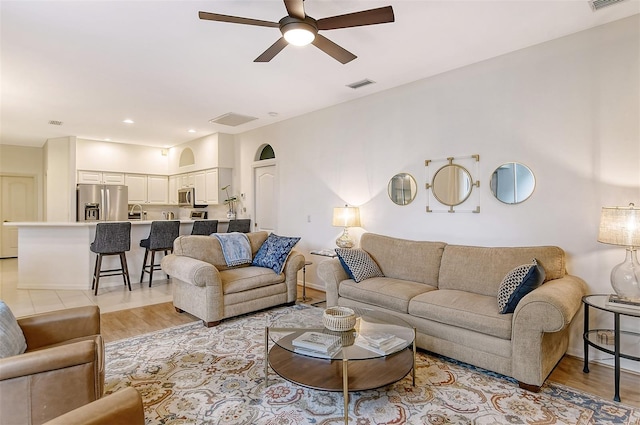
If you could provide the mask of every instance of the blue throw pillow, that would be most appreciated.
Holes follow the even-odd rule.
[[[502,314],[513,313],[520,300],[526,295],[541,285],[544,281],[545,277],[545,270],[537,264],[537,260],[533,259],[532,263],[516,267],[505,276],[499,288],[497,297],[498,299],[499,312]]]
[[[15,317],[7,305],[2,301],[0,301],[0,358],[3,358],[13,356],[24,353],[27,347],[26,341],[23,333]]]
[[[338,248],[335,250],[342,265],[349,277],[357,283],[372,277],[384,277],[384,275],[377,264],[364,249],[354,249]]]
[[[252,262],[252,265],[262,267],[271,268],[274,272],[278,274],[282,273],[283,268],[290,253],[293,248],[300,239],[300,237],[284,237],[271,233],[260,248]]]

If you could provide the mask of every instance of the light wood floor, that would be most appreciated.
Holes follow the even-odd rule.
[[[103,314],[101,314],[101,324],[102,334],[106,342],[109,342],[142,334],[199,320],[195,317],[186,313],[178,314],[171,303],[164,303]],[[607,366],[590,363],[590,373],[583,373],[583,360],[570,356],[565,356],[552,373],[549,380],[578,390],[612,400],[614,382],[613,369]],[[640,407],[640,376],[622,371],[620,395],[623,403],[630,406]],[[324,301],[324,293],[307,288],[307,296],[312,298],[312,302]]]

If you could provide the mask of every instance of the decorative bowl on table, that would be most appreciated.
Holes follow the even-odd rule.
[[[323,315],[323,323],[324,327],[332,331],[347,331],[354,328],[356,321],[355,311],[349,308],[336,306],[325,309]]]

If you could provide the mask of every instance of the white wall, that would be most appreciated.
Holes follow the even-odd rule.
[[[591,293],[610,293],[609,274],[612,267],[624,259],[624,249],[600,244],[596,240],[601,206],[640,204],[640,101],[639,88],[640,15],[626,19],[343,104],[236,136],[241,191],[247,193],[246,207],[252,208],[252,166],[256,150],[265,142],[274,146],[279,170],[280,197],[278,234],[303,237],[298,246],[314,264],[323,258],[308,255],[308,250],[331,247],[342,229],[331,227],[332,208],[345,203],[360,206],[363,230],[411,239],[491,246],[558,245],[567,252],[569,272],[585,279]],[[425,160],[479,154],[480,213],[426,213]],[[508,206],[496,200],[489,191],[489,176],[501,163],[519,160],[534,171],[538,183],[532,197],[521,205]],[[390,202],[385,191],[390,177],[399,172],[409,172],[418,179],[419,194],[411,205],[400,207]],[[573,323],[570,353],[582,356],[582,311]],[[315,286],[323,285],[314,273],[315,265],[307,269],[307,279]],[[593,320],[611,326],[611,316],[596,314]],[[637,322],[624,321],[623,327],[637,329]],[[603,353],[593,353],[591,358],[603,358]],[[638,370],[637,363],[623,365]]]
[[[61,137],[47,140],[43,148],[44,166],[44,220],[51,222],[68,222],[76,220],[75,197],[75,183],[76,141],[76,137]]]
[[[223,168],[234,168],[234,143],[232,135],[220,133],[214,133],[173,147],[169,149],[168,162],[168,174],[178,174],[218,167]],[[185,148],[191,149],[194,156],[194,165],[180,167],[179,163],[181,154]]]
[[[77,139],[76,157],[76,168],[80,170],[112,171],[119,172],[147,174],[157,174],[164,175],[168,174],[168,161],[167,156],[162,155],[162,149],[155,147],[98,141],[82,139]]]

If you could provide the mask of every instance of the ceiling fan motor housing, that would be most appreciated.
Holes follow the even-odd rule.
[[[316,20],[308,16],[305,17],[305,19],[300,19],[289,16],[286,16],[279,21],[279,28],[283,36],[291,43],[293,42],[287,37],[287,33],[291,31],[298,30],[306,31],[308,33],[313,34],[309,41],[304,44],[308,44],[313,41],[318,32]]]

